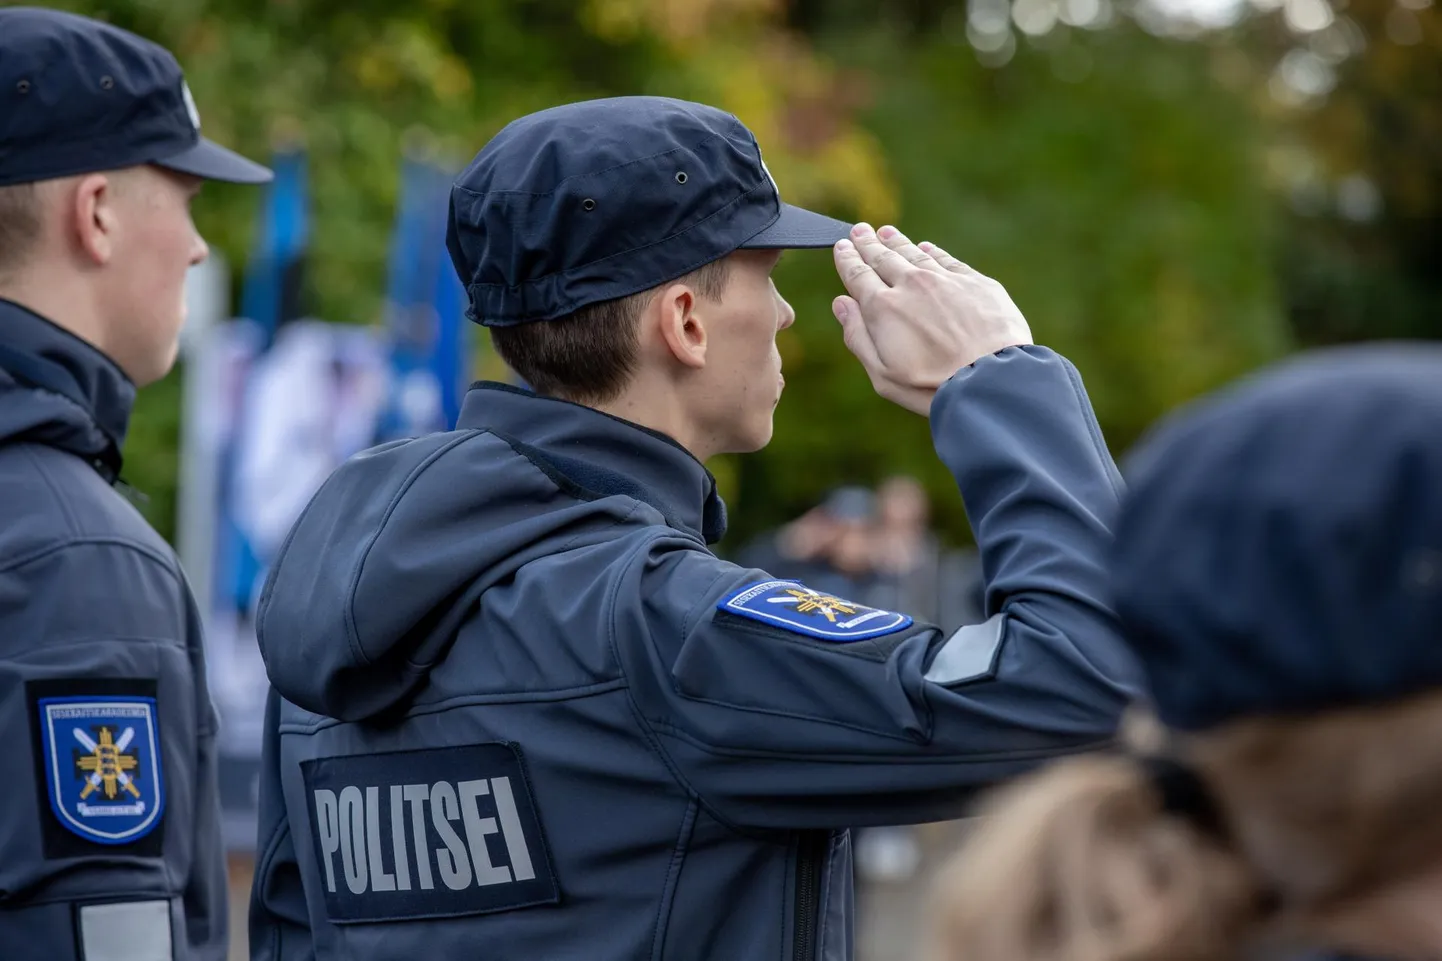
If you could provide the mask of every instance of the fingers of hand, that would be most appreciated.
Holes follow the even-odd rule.
[[[887,285],[863,259],[856,245],[849,240],[841,240],[834,247],[834,259],[837,272],[848,292],[858,301],[868,299],[879,291],[887,289]]]
[[[889,248],[913,265],[927,270],[938,271],[944,269],[932,256],[914,244],[895,227],[888,225],[880,229],[877,233],[878,238]]]
[[[935,262],[948,271],[963,274],[978,274],[975,270],[951,255],[940,247],[932,243],[923,241],[918,248],[928,254]]]
[[[851,237],[863,261],[870,266],[887,285],[894,286],[898,283],[911,271],[915,269],[899,254],[888,247],[868,224],[862,223],[852,228]]]

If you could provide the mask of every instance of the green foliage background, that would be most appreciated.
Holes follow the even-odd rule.
[[[70,0],[60,5],[140,31],[174,50],[185,67],[209,136],[263,159],[275,145],[303,141],[310,153],[314,216],[309,295],[318,316],[344,322],[377,323],[402,153],[422,149],[461,165],[508,119],[561,101],[646,92],[704,100],[734,111],[755,130],[785,196],[845,218],[897,223],[915,239],[930,239],[1006,284],[1042,341],[1071,357],[1083,372],[1109,443],[1121,455],[1156,417],[1191,397],[1302,345],[1383,334],[1438,335],[1435,246],[1438,123],[1439,35],[1431,8],[1419,9],[1421,42],[1388,42],[1388,0],[1352,0],[1372,44],[1338,69],[1338,88],[1319,103],[1282,111],[1266,93],[1275,63],[1300,41],[1266,13],[1203,41],[1157,37],[1125,16],[1098,30],[1058,25],[1041,37],[1023,37],[1005,66],[984,66],[966,39],[966,4],[917,0],[887,5],[771,0],[421,0],[402,5],[354,0]],[[843,346],[828,304],[840,288],[826,252],[792,252],[777,275],[800,320],[781,340],[789,386],[767,451],[713,463],[733,512],[728,547],[811,506],[831,485],[909,471],[926,481],[948,540],[969,538],[959,499],[931,452],[926,421],[880,402]],[[126,450],[130,480],[150,495],[150,519],[172,535],[181,392],[176,374],[143,393]],[[1383,217],[1363,225],[1292,205],[1298,156],[1325,192],[1338,176],[1361,170],[1383,183]],[[237,269],[244,263],[259,192],[212,185],[196,206],[201,230]],[[1402,124],[1422,158],[1399,161],[1377,131]],[[495,375],[494,359],[480,355],[476,372]]]

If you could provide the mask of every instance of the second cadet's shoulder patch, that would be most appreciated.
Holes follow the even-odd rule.
[[[718,610],[745,617],[802,635],[840,643],[864,640],[901,631],[914,623],[906,614],[869,607],[809,588],[797,581],[775,579],[750,583],[720,600],[717,605]]]

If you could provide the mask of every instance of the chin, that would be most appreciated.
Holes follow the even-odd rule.
[[[761,450],[768,446],[773,436],[774,429],[772,419],[768,416],[763,425],[758,425],[743,438],[739,438],[736,447],[735,453],[753,453]]]
[[[170,343],[163,350],[158,350],[152,355],[142,358],[129,369],[125,371],[136,387],[144,387],[162,380],[173,370],[179,354],[178,340]]]

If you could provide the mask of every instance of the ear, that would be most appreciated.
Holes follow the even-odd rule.
[[[78,253],[93,265],[101,266],[110,263],[116,250],[120,219],[116,205],[117,193],[115,180],[105,174],[98,173],[79,177],[66,205],[66,219]]]
[[[696,294],[688,285],[678,283],[667,286],[653,300],[650,306],[662,340],[674,359],[683,366],[695,369],[704,368],[708,340],[705,326],[695,309],[697,304]]]

